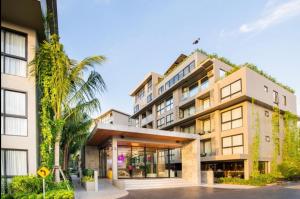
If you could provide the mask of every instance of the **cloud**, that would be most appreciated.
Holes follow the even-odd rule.
[[[239,29],[240,34],[241,33],[245,33],[264,30],[265,29],[270,27],[276,24],[278,24],[289,19],[298,15],[300,15],[300,0],[293,0],[286,3],[281,4],[277,6],[270,6],[274,3],[273,1],[269,1],[265,7],[265,9],[266,9],[264,13],[260,18],[253,22],[241,25]]]

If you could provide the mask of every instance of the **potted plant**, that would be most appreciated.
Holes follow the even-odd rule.
[[[81,182],[82,186],[87,190],[85,191],[95,191],[95,180],[93,176],[94,175],[94,171],[91,169],[85,169],[83,172],[83,177],[81,178]]]

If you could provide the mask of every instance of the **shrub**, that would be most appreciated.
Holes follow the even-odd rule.
[[[93,182],[94,180],[94,178],[90,176],[86,176],[82,177],[81,181],[84,182]]]
[[[83,171],[83,175],[86,176],[93,176],[94,174],[94,170],[92,169],[84,169]]]
[[[13,196],[10,194],[1,194],[1,199],[13,199]]]
[[[276,182],[277,179],[273,176],[269,174],[260,174],[260,175],[253,177],[249,177],[251,178],[247,180],[239,178],[220,178],[218,181],[218,183],[226,184],[230,184],[247,185],[260,186],[264,186],[264,185]]]
[[[278,168],[281,173],[283,176],[285,178],[289,180],[299,180],[300,178],[300,162],[295,161],[291,161],[289,162],[283,162],[282,164],[278,165]]]
[[[74,191],[62,190],[51,190],[46,192],[45,197],[47,199],[73,199],[74,197]],[[43,195],[42,193],[38,194],[34,193],[17,193],[12,196],[10,195],[11,196],[5,199],[12,199],[10,198],[17,199],[43,199]]]
[[[11,183],[10,185],[10,189],[12,193],[38,193],[42,192],[42,179],[37,177],[37,176],[30,175],[28,176],[17,176],[13,178]]]

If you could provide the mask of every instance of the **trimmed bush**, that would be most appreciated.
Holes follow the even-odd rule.
[[[83,171],[83,175],[86,176],[93,176],[94,174],[94,170],[92,169],[84,169]]]
[[[51,190],[46,192],[45,197],[47,199],[73,199],[74,197],[74,193],[73,191],[63,190]],[[8,195],[7,194],[6,199],[43,199],[43,195],[42,193],[38,194],[34,193],[17,193],[12,196],[13,195]],[[2,199],[2,196],[1,197]]]
[[[261,174],[259,175],[254,177],[250,177],[249,181],[241,178],[222,178],[218,179],[218,183],[227,184],[232,184],[245,185],[262,186],[276,182],[277,179],[273,176],[269,174]]]
[[[300,178],[300,162],[295,161],[291,161],[289,162],[283,162],[282,164],[278,165],[278,168],[281,173],[283,176],[285,178],[289,180],[299,180]]]
[[[30,176],[17,176],[13,178],[11,183],[10,184],[10,191],[13,193],[38,193],[42,192],[42,179],[32,175],[28,175]]]
[[[94,178],[90,176],[84,176],[83,178],[82,176],[81,182],[84,182],[82,183],[87,182],[94,182]]]

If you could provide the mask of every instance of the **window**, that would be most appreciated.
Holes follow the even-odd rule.
[[[152,80],[148,81],[147,86],[147,91],[148,93],[152,91],[152,81],[150,81]]]
[[[209,132],[210,134],[211,130],[211,123],[210,119],[206,119],[208,120],[204,120],[203,123],[203,131],[205,132]]]
[[[201,144],[201,153],[208,155],[211,155],[212,151],[211,139],[207,140],[201,141],[200,146]]]
[[[286,96],[283,95],[284,105],[286,106],[287,105],[287,101]]]
[[[206,77],[201,80],[200,90],[202,91],[208,88],[209,84],[209,80],[208,77]]]
[[[27,136],[27,112],[26,93],[20,92],[10,91],[12,90],[1,89],[1,134],[11,135],[22,136]]]
[[[242,107],[238,107],[238,108],[233,109],[222,113],[221,116],[221,123],[222,131],[228,130],[230,129],[237,128],[242,126]]]
[[[269,117],[269,111],[265,111],[265,116],[268,117]]]
[[[193,106],[195,105],[191,106],[187,108],[186,108],[180,112],[181,114],[181,118],[189,117],[190,116],[195,114],[195,106]]]
[[[165,105],[166,111],[170,111],[169,110],[173,109],[173,97],[172,97],[168,99],[167,98]]]
[[[241,92],[242,88],[241,80],[238,80],[234,82],[229,85],[222,88],[221,91],[221,100],[225,100],[231,98],[232,96]]]
[[[219,75],[220,79],[224,78],[226,74],[226,71],[222,69],[219,69]]]
[[[165,122],[165,118],[164,117],[157,120],[157,127],[160,128],[163,126],[164,126]]]
[[[158,93],[159,95],[163,93],[164,91],[164,86],[161,86],[158,91]]]
[[[161,102],[157,107],[157,116],[159,116],[163,114],[164,112],[164,102]]]
[[[27,39],[26,34],[13,32],[9,31],[5,29],[1,28],[1,73],[2,73],[24,77],[28,76],[27,75]]]
[[[198,90],[198,83],[196,83],[191,86],[182,88],[182,98],[183,100],[189,97],[191,97],[197,94]]]
[[[279,101],[278,94],[278,92],[274,91],[273,92],[273,102],[278,105]]]
[[[223,137],[222,140],[222,147],[223,155],[238,154],[243,154],[243,136],[241,133],[240,135],[236,135],[227,137]]]
[[[152,100],[152,93],[150,93],[147,97],[147,103],[151,102]]]
[[[138,112],[139,110],[139,105],[136,105],[134,108],[134,113]]]
[[[264,86],[264,91],[267,92],[268,92],[268,87],[266,86]]]
[[[182,127],[182,132],[189,133],[193,133],[194,135],[195,131],[195,124],[191,124],[193,125]]]
[[[265,140],[266,142],[270,142],[270,136],[265,136]]]
[[[166,125],[168,125],[172,123],[174,119],[173,118],[173,113],[172,113],[166,116]]]
[[[26,175],[28,174],[28,170],[27,151],[25,150],[21,150],[5,149],[1,149],[1,177],[3,176],[9,178],[15,176],[22,175]]]

